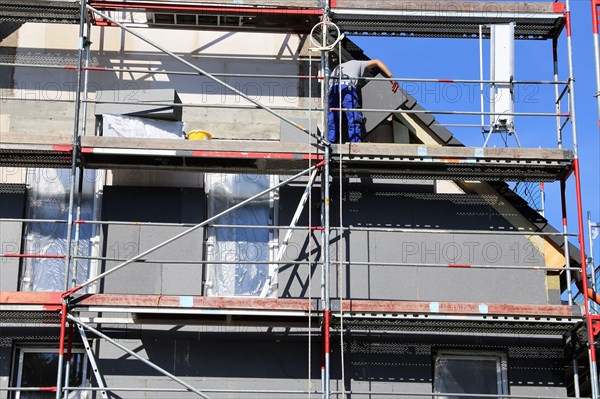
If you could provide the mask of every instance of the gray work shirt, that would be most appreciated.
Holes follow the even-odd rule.
[[[355,87],[359,86],[359,80],[358,78],[362,77],[364,73],[368,66],[369,61],[364,61],[353,60],[346,62],[339,65],[332,71],[331,77],[336,78],[340,76],[340,68],[342,71],[342,79],[341,84],[345,84],[349,86]],[[338,85],[338,79],[332,79],[330,82],[331,85]]]

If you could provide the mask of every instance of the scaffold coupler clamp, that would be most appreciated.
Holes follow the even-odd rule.
[[[596,320],[592,320],[592,324],[591,322],[592,328],[592,333],[594,338],[596,338],[600,332],[600,322],[599,322]],[[598,345],[598,342],[594,341],[593,345]]]

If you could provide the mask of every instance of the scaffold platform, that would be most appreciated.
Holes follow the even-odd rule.
[[[339,167],[340,160],[345,173],[367,174],[372,173],[392,175],[410,179],[443,178],[449,180],[477,179],[482,180],[555,181],[563,179],[570,173],[574,157],[572,151],[564,149],[450,147],[395,144],[351,143],[332,146],[333,168]],[[317,144],[247,140],[209,140],[205,141],[112,137],[82,136],[81,141],[80,163],[88,169],[154,169],[236,173],[240,172],[266,174],[293,174],[298,173],[323,160],[323,154]],[[52,167],[67,168],[71,166],[72,140],[68,136],[56,135],[9,134],[4,132],[0,140],[0,165],[18,167]]]
[[[580,306],[558,305],[495,304],[459,302],[392,301],[384,300],[346,300],[332,299],[333,328],[341,328],[343,318],[343,328],[358,330],[418,331],[487,332],[512,334],[525,332],[546,335],[561,335],[583,320]],[[114,323],[137,324],[176,321],[185,324],[226,324],[230,325],[261,324],[276,326],[306,326],[308,318],[315,318],[314,328],[319,329],[318,318],[322,317],[323,310],[316,299],[297,298],[235,298],[194,296],[109,294],[82,294],[74,297],[70,305],[73,309],[88,315],[90,322],[100,323],[109,321]],[[62,301],[62,292],[3,292],[0,296],[0,321],[7,324],[28,319],[47,324],[57,323]],[[110,314],[110,320],[97,315]]]
[[[444,1],[430,1],[338,0],[331,2],[331,18],[343,32],[354,35],[372,35],[379,36],[466,38],[478,37],[479,26],[483,26],[483,35],[489,35],[489,25],[507,22],[516,22],[515,38],[529,40],[543,40],[557,37],[565,26],[565,4],[558,2]],[[322,14],[322,2],[306,0],[294,2],[272,1],[263,2],[249,1],[223,1],[217,5],[212,1],[147,1],[98,0],[89,4],[100,11],[125,11],[145,13],[147,17],[147,24],[164,27],[219,29],[246,31],[250,30],[280,32],[309,32]],[[0,3],[0,21],[79,23],[79,1],[10,0]],[[110,24],[100,18],[92,22],[99,25]],[[132,19],[131,24],[139,23]]]
[[[503,23],[515,22],[515,38],[524,40],[553,38],[559,35],[565,24],[564,12],[565,4],[558,2],[530,2],[494,1],[490,2],[474,1],[413,1],[359,0],[336,0],[332,9],[332,19],[344,32],[354,35],[414,37],[477,38],[479,34],[479,26],[483,26],[483,34],[487,37],[489,33],[489,25]]]

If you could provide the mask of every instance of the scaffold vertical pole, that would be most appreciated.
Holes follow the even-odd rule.
[[[562,218],[563,240],[566,272],[566,278],[569,283],[567,290],[567,297],[569,306],[573,306],[573,295],[570,283],[572,281],[571,268],[570,269],[571,263],[570,250],[568,238],[568,220],[567,216],[566,195],[566,184],[565,180],[561,180],[561,204]]]
[[[66,240],[66,249],[64,277],[64,291],[69,290],[69,279],[70,263],[73,259],[72,252],[73,217],[73,213],[75,201],[75,191],[77,168],[77,163],[79,152],[79,131],[81,103],[82,76],[84,52],[86,17],[86,1],[81,1],[80,8],[80,18],[78,52],[77,79],[77,84],[75,93],[73,139],[69,193],[68,216]]]
[[[78,51],[77,80],[76,93],[75,93],[73,137],[69,194],[68,216],[66,240],[66,250],[64,274],[64,291],[69,290],[69,279],[70,263],[73,259],[72,250],[73,213],[75,198],[75,184],[77,169],[77,163],[79,152],[79,120],[81,104],[81,97],[82,77],[84,50],[84,35],[86,23],[86,0],[81,0],[80,5],[79,36]],[[56,390],[55,399],[61,399],[63,374],[64,352],[64,344],[69,297],[64,297],[62,301],[60,333]]]
[[[73,323],[69,323],[68,341],[67,348],[67,352],[65,358],[64,388],[65,388],[70,386],[71,364],[72,351],[73,341]],[[63,396],[63,399],[68,399],[69,395],[68,389],[65,389]]]
[[[323,321],[323,370],[322,374],[323,382],[323,390],[322,397],[326,399],[330,398],[330,316],[331,311],[330,300],[330,251],[329,247],[330,243],[330,169],[331,147],[327,140],[329,111],[328,92],[330,75],[329,64],[329,56],[327,48],[327,34],[328,36],[327,23],[329,20],[329,2],[325,1],[323,8],[323,21],[322,38],[321,65],[323,73],[322,94],[322,104],[323,112],[322,119],[323,127],[322,131],[324,146],[324,164],[322,176],[323,204],[322,203],[323,223],[323,230],[322,255],[323,259],[322,272],[323,279],[322,283]]]
[[[595,338],[593,331],[593,324],[590,315],[590,308],[588,286],[587,267],[585,247],[585,241],[581,184],[581,177],[578,153],[575,99],[572,35],[572,30],[570,0],[566,0],[566,9],[565,13],[569,72],[569,100],[571,107],[571,118],[574,156],[573,165],[575,184],[575,192],[577,204],[578,226],[578,241],[580,248],[580,259],[582,274],[582,283],[584,303],[584,308],[588,339],[588,350],[590,369],[591,394],[593,399],[598,399],[598,377],[597,372]]]
[[[540,182],[540,215],[545,217],[546,201],[545,187],[545,183],[544,182]]]
[[[600,6],[600,0],[591,0],[592,10],[592,18],[593,40],[594,48],[595,64],[596,92],[595,96],[597,101],[598,121],[598,127],[600,130],[600,51],[599,28],[600,23],[599,19],[599,14],[598,10]]]
[[[560,181],[561,187],[561,199],[562,221],[564,240],[563,244],[564,246],[565,264],[566,272],[567,288],[568,302],[569,306],[573,306],[573,295],[571,285],[572,285],[571,263],[570,250],[568,238],[568,225],[566,199],[566,183],[564,179]],[[579,374],[577,357],[575,352],[572,359],[574,390],[576,399],[580,397],[580,391]]]
[[[598,381],[596,355],[595,339],[593,329],[593,323],[590,314],[590,304],[588,286],[587,267],[587,263],[585,251],[585,241],[583,225],[583,217],[581,193],[580,178],[580,169],[577,157],[574,161],[574,170],[576,187],[577,207],[579,229],[578,240],[580,247],[580,255],[582,274],[582,283],[584,302],[584,307],[586,322],[588,337],[588,349],[590,365],[590,376],[592,392],[592,399],[598,399]]]
[[[59,338],[58,361],[56,391],[55,399],[61,399],[62,387],[63,374],[64,354],[64,346],[66,330],[67,310],[67,298],[63,298],[62,302],[61,313],[60,333]]]
[[[485,118],[484,114],[485,110],[484,100],[485,96],[483,79],[484,81],[483,68],[484,68],[483,63],[483,26],[479,24],[479,68],[480,90],[480,113],[481,111],[480,119],[482,134],[485,134]]]
[[[556,123],[557,139],[557,147],[562,149],[562,137],[561,118],[560,114],[561,112],[560,95],[559,84],[554,84],[555,100]],[[557,82],[559,81],[559,74],[558,51],[558,39],[559,38],[555,37],[552,40],[553,56],[554,81]]]
[[[597,285],[596,276],[595,263],[593,239],[593,223],[591,217],[591,213],[589,210],[587,213],[587,225],[588,229],[587,230],[589,243],[589,247],[588,249],[589,253],[588,260],[588,264],[590,268],[591,274],[591,278],[593,290],[597,292]],[[596,315],[598,312],[598,308],[596,303],[593,303],[593,308]]]
[[[87,127],[88,95],[89,69],[91,37],[91,23],[88,19],[86,22],[86,28],[85,32],[88,36],[84,36],[83,43],[85,58],[84,64],[85,68],[83,80],[83,97],[81,125],[81,136],[85,135]],[[76,220],[81,220],[81,206],[83,194],[84,173],[85,171],[83,167],[79,167],[79,177],[76,213]],[[81,224],[75,224],[74,248],[72,252],[77,256],[79,251],[79,245]],[[77,272],[78,262],[75,258],[72,263],[71,268],[71,283],[69,288],[75,287],[77,283]]]

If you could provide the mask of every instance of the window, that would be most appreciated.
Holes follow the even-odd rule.
[[[24,253],[29,254],[42,255],[38,257],[27,258],[23,262],[20,290],[25,291],[63,291],[65,286],[65,259],[60,257],[66,255],[68,225],[66,223],[28,222],[25,229]],[[45,219],[68,220],[69,206],[69,190],[71,175],[68,169],[33,169],[28,175],[28,202],[27,217],[31,219]],[[82,178],[81,214],[78,219],[89,220],[96,220],[97,207],[95,191],[96,187],[96,171],[86,171]],[[84,224],[79,226],[79,238],[76,255],[84,257],[93,256],[94,237],[98,234],[97,226]],[[77,259],[77,267],[76,284],[80,284],[88,279],[94,273],[91,269],[92,262],[88,259]],[[67,279],[72,280],[73,276],[69,275]],[[76,181],[80,180],[78,171]],[[78,218],[74,211],[73,218]]]
[[[272,259],[272,250],[275,237],[274,232],[263,228],[249,228],[244,226],[267,226],[273,224],[274,192],[259,198],[234,211],[227,214],[215,221],[215,224],[228,225],[228,227],[209,228],[207,232],[207,260],[212,263],[207,266],[206,289],[206,296],[250,296],[255,297],[276,296],[275,285],[277,266],[266,263]],[[213,217],[252,196],[268,189],[274,180],[270,176],[231,174],[208,174],[206,181],[208,217]]]
[[[18,348],[17,353],[14,380],[12,386],[20,388],[33,387],[55,387],[56,383],[58,367],[58,352],[56,348]],[[69,374],[69,386],[83,386],[87,378],[87,364],[84,353],[80,350],[73,349],[70,361],[68,362]],[[38,399],[55,398],[56,392],[22,391],[23,392],[15,391],[13,399]],[[81,397],[81,391],[77,392],[70,392],[69,399],[77,399]],[[62,372],[65,373],[67,363],[65,358],[65,367]]]
[[[442,351],[435,354],[434,367],[434,380],[433,393],[450,393],[455,394],[459,393],[476,394],[508,394],[507,371],[506,355],[486,352],[474,352]],[[472,399],[473,396],[466,397],[458,396],[440,396],[436,398],[457,398]]]

